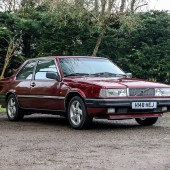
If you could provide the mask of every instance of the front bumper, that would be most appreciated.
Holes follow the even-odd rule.
[[[145,117],[155,117],[154,113],[155,114],[160,114],[160,117],[164,111],[165,112],[170,111],[170,98],[126,98],[122,99],[118,98],[120,99],[85,99],[85,101],[88,113],[93,116],[100,116],[100,117],[108,115],[107,116],[115,117],[119,115],[119,117],[130,118],[143,117],[145,114]],[[153,109],[132,109],[132,102],[157,102],[157,108]],[[114,108],[115,110],[116,111],[112,113],[108,113],[108,108]],[[163,107],[167,107],[167,111],[163,110]]]
[[[101,107],[131,107],[133,101],[134,102],[147,102],[151,101],[153,102],[157,102],[157,106],[165,106],[170,107],[170,98],[166,99],[168,98],[139,98],[141,99],[137,98],[130,98],[128,99],[85,99],[86,106],[89,107],[98,107],[96,108]]]

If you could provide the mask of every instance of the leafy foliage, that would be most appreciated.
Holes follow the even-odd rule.
[[[135,77],[153,80],[154,81],[158,81],[166,83],[170,83],[170,41],[170,15],[164,12],[152,11],[152,12],[140,14],[140,21],[141,23],[135,30],[128,32],[124,26],[124,29],[109,29],[108,34],[106,35],[101,48],[99,52],[101,56],[105,56],[110,58],[128,72],[132,72]]]
[[[35,4],[26,5],[18,11],[14,13],[0,12],[0,72],[3,66],[5,53],[6,53],[8,45],[9,36],[22,36],[22,41],[20,46],[16,51],[4,76],[8,76],[11,68],[16,68],[26,59],[35,57],[55,55],[91,55],[98,37],[99,31],[97,26],[93,21],[93,17],[85,10],[77,17],[73,15],[63,15],[62,11],[49,12],[47,8],[43,6],[36,6]],[[133,14],[135,22],[130,23],[128,14],[120,20],[109,25],[105,31],[105,35],[98,52],[98,56],[106,57],[112,60],[125,70],[127,72],[132,72],[135,77],[158,81],[170,84],[170,16],[167,12],[151,11],[152,12]]]

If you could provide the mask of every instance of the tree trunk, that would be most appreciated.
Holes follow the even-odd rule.
[[[4,66],[0,76],[0,78],[1,80],[4,76],[4,74],[6,70],[13,55],[15,51],[19,46],[21,43],[22,37],[22,33],[17,40],[16,36],[17,38],[17,35],[16,35],[13,37],[9,36],[10,40],[8,41],[7,41],[9,45],[8,44],[7,53],[6,51]]]
[[[29,58],[30,57],[31,45],[31,36],[29,34],[25,33],[25,35],[24,33],[22,37],[23,41],[23,50],[22,50],[24,57]]]
[[[125,8],[126,2],[126,0],[121,0],[120,13],[123,13]]]
[[[104,26],[101,30],[99,35],[94,49],[93,52],[92,56],[96,56],[102,40],[103,39],[106,26]]]
[[[5,63],[2,71],[0,77],[0,79],[3,79],[4,78],[4,74],[9,63],[5,58]]]
[[[110,16],[113,8],[113,3],[114,5],[115,0],[109,0],[108,5],[108,18]]]
[[[97,16],[98,14],[99,16],[99,4],[98,0],[95,0],[94,5],[94,10]]]
[[[131,7],[131,12],[134,13],[135,9],[134,8],[136,0],[131,0],[130,9]]]
[[[96,56],[100,45],[103,37],[104,35],[105,30],[106,26],[105,22],[106,16],[105,15],[106,5],[106,1],[105,0],[101,0],[101,13],[99,19],[100,17],[101,26],[99,35],[94,49],[93,52],[92,56]]]
[[[10,61],[10,59],[12,55],[13,47],[12,49],[12,44],[9,44],[5,58],[4,66],[3,67],[0,77],[0,79],[4,78],[4,74],[8,65]]]

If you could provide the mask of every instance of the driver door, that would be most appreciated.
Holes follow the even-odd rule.
[[[31,82],[31,88],[30,93],[32,100],[31,105],[33,109],[48,110],[61,110],[61,105],[64,105],[61,103],[64,103],[64,98],[63,98],[59,96],[60,88],[60,82],[59,82],[56,80],[50,79],[46,77],[46,73],[49,72],[56,72],[57,74],[58,70],[55,61],[52,59],[43,59],[45,60],[40,60],[38,61],[34,76],[34,78]]]

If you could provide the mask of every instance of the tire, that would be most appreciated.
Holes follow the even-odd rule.
[[[8,98],[7,101],[7,105],[6,107],[8,120],[13,121],[18,121],[23,119],[24,115],[21,111],[21,109],[20,109],[16,98],[15,95],[11,94]]]
[[[153,117],[151,118],[137,118],[135,119],[138,124],[144,126],[150,126],[156,123],[158,119],[158,117]]]
[[[68,114],[68,120],[72,128],[77,129],[86,129],[90,127],[92,123],[92,117],[88,116],[88,115],[84,102],[79,96],[74,96],[76,97],[73,97],[69,103],[67,114]]]

